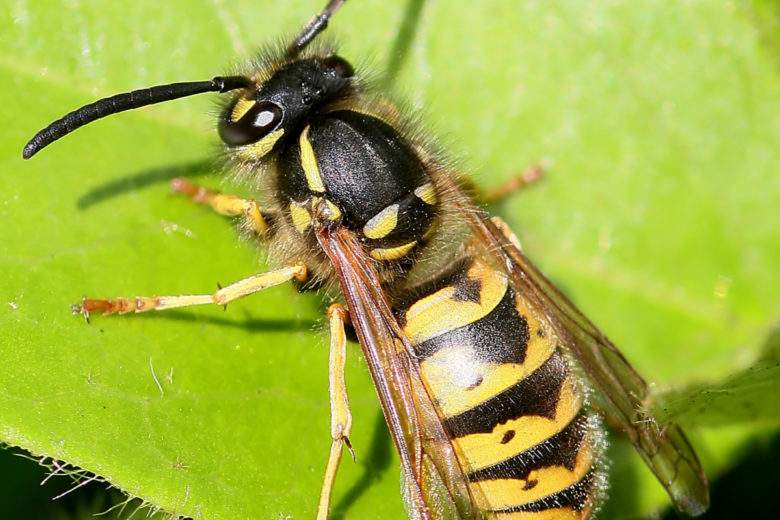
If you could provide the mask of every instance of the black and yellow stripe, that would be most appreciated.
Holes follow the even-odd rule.
[[[583,390],[544,322],[531,312],[524,299],[513,290],[504,274],[478,259],[467,258],[419,290],[416,299],[399,305],[397,313],[400,323],[415,346],[424,383],[435,400],[439,413],[479,507],[494,518],[540,520],[551,518],[585,519],[590,515],[599,474],[597,441],[599,434],[583,408]]]
[[[371,256],[378,259],[375,251],[385,251],[398,248],[403,249],[407,244],[411,244],[407,252],[422,241],[431,227],[434,219],[434,207],[419,196],[414,190],[404,195],[371,218],[364,226],[362,231],[370,251]],[[426,196],[429,201],[434,199]]]

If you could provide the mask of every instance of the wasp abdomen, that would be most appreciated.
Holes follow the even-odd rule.
[[[554,518],[584,519],[590,515],[601,475],[598,462],[600,436],[596,421],[583,410],[584,389],[571,371],[551,332],[509,285],[506,276],[478,259],[466,259],[427,287],[416,301],[398,310],[399,320],[415,347],[423,380],[432,396],[479,507],[501,518],[533,519]]]

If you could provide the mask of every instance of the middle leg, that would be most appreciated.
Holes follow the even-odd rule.
[[[331,495],[344,446],[349,450],[354,461],[355,455],[348,437],[351,431],[352,418],[347,395],[344,374],[347,341],[345,327],[348,317],[347,311],[341,304],[334,304],[329,307],[327,312],[330,328],[329,381],[329,388],[331,412],[331,433],[332,441],[328,463],[326,469],[319,502],[317,520],[327,520]]]

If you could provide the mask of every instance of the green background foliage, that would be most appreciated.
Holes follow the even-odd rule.
[[[89,326],[67,310],[80,297],[203,292],[263,269],[261,252],[239,241],[227,221],[168,193],[168,179],[183,174],[213,187],[246,192],[211,174],[213,99],[204,96],[139,110],[87,127],[24,163],[19,156],[24,142],[43,124],[96,97],[151,84],[211,77],[252,54],[256,45],[294,31],[320,7],[321,0],[189,0],[117,2],[1,0],[0,15],[0,103],[4,113],[0,157],[0,442],[92,472],[124,491],[166,511],[206,519],[313,517],[329,442],[326,339],[321,316],[327,302],[282,286],[222,309],[206,308],[121,318],[95,318]],[[351,0],[332,25],[345,56],[367,62],[416,107],[478,185],[490,188],[534,161],[550,167],[544,182],[493,209],[513,224],[530,256],[608,333],[659,392],[670,393],[661,415],[684,423],[713,479],[780,420],[776,399],[780,386],[778,343],[772,331],[780,312],[778,297],[780,177],[780,41],[777,30],[780,10],[776,1],[494,1],[474,2]],[[397,465],[359,349],[351,347],[348,372],[358,462],[345,462],[335,492],[333,518],[400,518]],[[617,439],[611,448],[613,485],[604,518],[630,518],[665,506],[665,495],[629,447]]]

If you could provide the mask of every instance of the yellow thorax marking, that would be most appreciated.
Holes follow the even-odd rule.
[[[284,133],[284,129],[280,128],[270,133],[265,137],[256,143],[249,144],[239,148],[238,153],[241,158],[247,160],[257,160],[268,154]]]
[[[239,120],[252,108],[255,103],[255,100],[247,99],[242,97],[238,99],[231,113],[230,118],[233,123],[237,122]]]
[[[363,233],[367,238],[374,239],[379,239],[388,235],[397,226],[399,208],[399,204],[394,204],[385,208],[369,220],[365,225],[363,229]]]
[[[305,206],[292,200],[289,207],[291,216],[294,226],[299,233],[303,234],[311,224],[311,216],[308,210]]]
[[[384,261],[395,260],[401,258],[410,252],[416,245],[418,241],[412,241],[412,242],[395,247],[389,248],[376,248],[370,251],[370,256],[375,259]]]
[[[322,180],[314,151],[308,138],[308,134],[310,127],[307,125],[302,132],[299,139],[301,164],[306,178],[309,189],[314,192],[322,193],[326,190]]]
[[[502,299],[507,289],[507,279],[505,275],[482,262],[476,261],[468,271],[468,276],[481,282],[479,303],[468,301],[459,301],[454,299],[455,287],[449,286],[421,299],[416,302],[407,310],[404,330],[414,344],[419,344],[426,340],[474,322],[489,314]]]
[[[427,183],[423,185],[418,187],[414,190],[414,194],[420,199],[424,202],[429,205],[435,205],[437,201],[436,194],[432,183]]]

